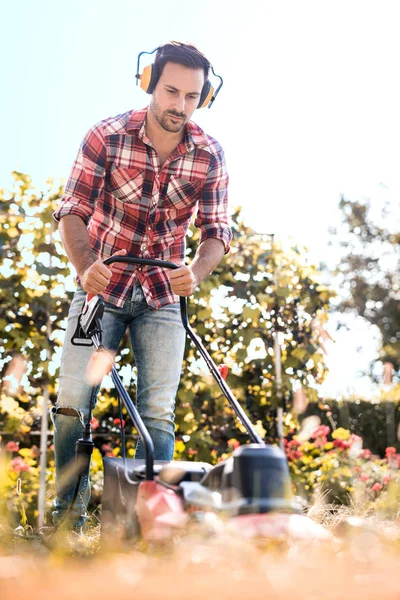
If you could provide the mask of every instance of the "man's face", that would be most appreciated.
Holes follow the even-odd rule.
[[[201,69],[191,69],[175,63],[167,63],[153,92],[150,107],[155,118],[162,128],[167,132],[176,133],[180,132],[185,126],[190,119],[194,111],[198,105],[204,81],[204,71]]]

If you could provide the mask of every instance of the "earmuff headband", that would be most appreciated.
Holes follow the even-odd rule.
[[[158,81],[160,74],[156,62],[144,67],[142,75],[140,72],[140,60],[142,55],[145,54],[152,55],[162,46],[160,46],[151,51],[152,52],[143,51],[139,53],[137,61],[136,84],[137,86],[140,80],[140,87],[147,93],[151,94],[153,91]],[[209,80],[204,83],[197,108],[202,108],[206,106],[211,107],[223,84],[223,78],[216,74],[211,64],[210,65],[213,75],[219,79],[220,82],[215,92]]]

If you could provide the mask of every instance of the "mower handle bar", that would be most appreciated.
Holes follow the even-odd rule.
[[[259,435],[242,407],[235,397],[213,361],[211,357],[199,338],[191,327],[188,320],[186,298],[180,295],[180,307],[182,323],[187,333],[201,355],[220,388],[243,425],[247,430],[251,439],[254,443],[265,444]],[[104,261],[104,264],[109,265],[113,263],[124,263],[134,265],[153,266],[170,269],[176,269],[180,267],[175,263],[166,261],[144,258],[129,256],[117,256],[110,257]]]

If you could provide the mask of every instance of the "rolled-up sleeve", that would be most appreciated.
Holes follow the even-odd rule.
[[[83,141],[80,147],[58,208],[53,214],[56,221],[67,215],[76,215],[82,218],[87,225],[93,213],[96,201],[104,193],[104,182],[106,167],[106,158],[107,154],[104,137],[101,125],[99,124],[90,129]]]
[[[232,233],[229,223],[228,206],[228,184],[229,180],[223,151],[221,150],[216,154],[212,155],[205,185],[203,186],[195,222],[195,226],[201,229],[201,236],[200,243],[210,238],[216,238],[221,240],[224,244],[225,250],[225,254],[229,252]]]

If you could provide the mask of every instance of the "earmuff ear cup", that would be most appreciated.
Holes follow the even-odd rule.
[[[157,65],[153,63],[153,64],[144,67],[143,71],[140,77],[140,86],[146,93],[151,94],[156,86],[159,76],[159,69]]]
[[[207,106],[213,96],[214,92],[214,89],[211,84],[209,80],[208,80],[204,83],[203,88],[200,97],[199,103],[197,107],[199,109]]]

